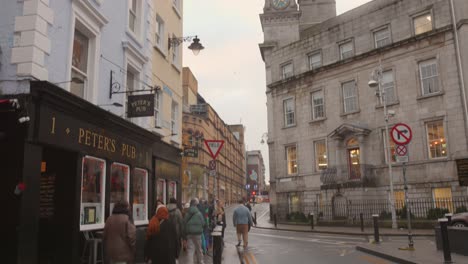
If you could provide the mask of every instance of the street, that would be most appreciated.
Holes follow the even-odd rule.
[[[345,263],[349,264],[356,263],[371,263],[380,264],[393,263],[388,261],[356,251],[355,246],[361,243],[368,243],[365,237],[337,235],[331,235],[311,233],[280,231],[276,230],[260,229],[253,227],[249,233],[249,246],[246,252],[243,252],[244,256],[244,262],[249,264],[260,263],[292,263],[296,264],[305,263]],[[232,205],[226,211],[227,227],[225,237],[225,247],[235,247],[237,240],[234,228],[232,224],[232,214],[234,210],[238,205]],[[269,216],[269,204],[264,203],[253,206],[252,212],[257,214],[258,221],[267,221]]]

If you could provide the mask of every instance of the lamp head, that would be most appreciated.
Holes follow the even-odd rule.
[[[200,51],[204,49],[203,45],[200,43],[199,42],[200,40],[196,35],[191,44],[188,48],[189,49],[193,52],[195,56],[199,54]]]
[[[378,87],[378,82],[374,80],[370,80],[368,83],[368,85],[370,88],[374,88]]]

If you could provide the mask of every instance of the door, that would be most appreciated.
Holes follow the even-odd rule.
[[[352,149],[348,149],[348,161],[349,179],[352,180],[358,180],[361,178],[360,163],[360,149],[358,148],[350,148]]]

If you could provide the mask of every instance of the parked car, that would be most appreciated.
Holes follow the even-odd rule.
[[[468,212],[466,212],[462,213],[454,214],[451,219],[451,226],[460,227],[468,227]]]

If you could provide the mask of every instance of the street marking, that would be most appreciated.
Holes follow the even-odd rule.
[[[291,237],[272,235],[262,234],[252,233],[252,235],[268,237],[284,239],[299,241],[317,243],[322,244],[339,245],[343,246],[347,242],[335,241],[327,241],[319,239],[307,238]]]

